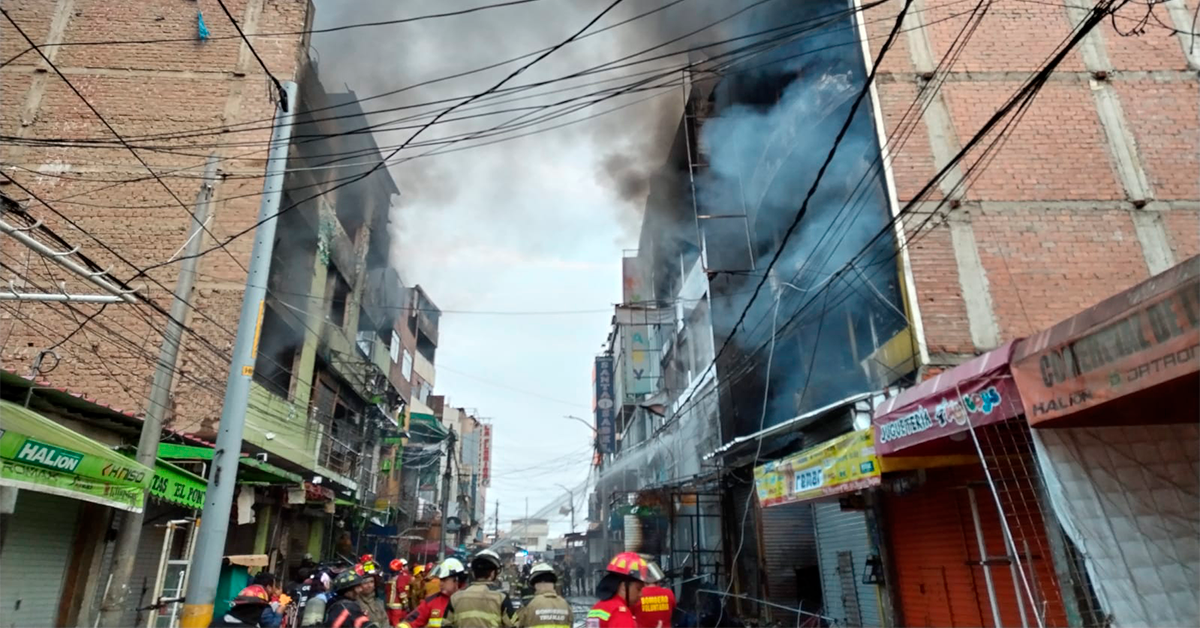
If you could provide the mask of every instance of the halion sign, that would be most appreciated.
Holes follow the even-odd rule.
[[[26,439],[15,458],[16,460],[52,469],[68,472],[74,472],[83,458],[82,454],[36,441],[31,439]]]

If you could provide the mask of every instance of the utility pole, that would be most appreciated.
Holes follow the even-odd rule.
[[[170,311],[170,319],[166,325],[148,400],[136,456],[137,463],[154,469],[170,394],[185,319],[194,284],[199,259],[197,255],[203,240],[201,234],[209,214],[218,162],[215,155],[210,155],[207,161],[204,173],[204,180],[197,194],[191,227],[182,253],[183,257]],[[101,626],[114,627],[121,625],[132,573],[144,522],[144,510],[136,512],[128,512],[123,519],[115,542],[112,574],[100,609],[99,620]]]
[[[499,535],[499,502],[500,501],[496,500],[495,505],[495,534],[494,541],[499,541],[500,536]]]
[[[255,232],[250,264],[228,376],[218,433],[209,474],[206,497],[192,561],[189,570],[185,601],[180,618],[180,628],[205,628],[212,622],[217,585],[221,568],[244,433],[245,421],[270,268],[287,159],[293,127],[293,116],[277,106],[259,212],[259,224]],[[291,113],[296,111],[297,84],[289,81],[283,83]]]
[[[454,457],[454,448],[456,439],[456,435],[452,427],[448,435],[446,452],[447,458],[445,470],[443,474],[443,478],[441,502],[441,521],[438,554],[438,558],[439,562],[445,559],[446,524],[449,505],[449,497],[451,485],[451,467]]]

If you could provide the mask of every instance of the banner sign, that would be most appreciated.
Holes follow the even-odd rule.
[[[486,423],[482,425],[481,462],[481,482],[483,487],[490,487],[490,468],[492,440],[492,426]]]
[[[142,510],[145,490],[150,486],[153,474],[150,469],[100,443],[75,432],[17,404],[0,400],[0,460],[0,483],[22,489],[38,491],[70,497],[136,512]]]
[[[613,357],[610,355],[596,356],[594,371],[595,396],[594,403],[596,436],[597,446],[600,453],[613,453],[615,449],[615,397],[613,377]]]
[[[661,376],[660,352],[657,340],[657,327],[648,325],[634,325],[623,327],[620,332],[622,347],[622,387],[625,403],[634,403],[644,396],[654,393],[658,387],[658,381]]]
[[[881,482],[880,464],[875,452],[873,430],[868,429],[848,433],[794,455],[755,468],[755,483],[761,506],[766,507],[797,502],[854,491],[877,485]]]
[[[1200,368],[1200,257],[1193,258],[1023,341],[1018,345],[1013,361],[1013,374],[1022,397],[1028,422],[1033,426],[1060,418],[1123,396],[1183,377],[1195,377]]]
[[[158,460],[156,464],[155,473],[150,485],[150,494],[158,498],[194,510],[203,510],[206,491],[206,481],[164,461]]]
[[[888,455],[977,427],[998,422],[1021,415],[1023,410],[1017,389],[1009,371],[1009,359],[1014,346],[1010,343],[928,379],[878,404],[872,421],[875,431],[876,450],[879,455]]]

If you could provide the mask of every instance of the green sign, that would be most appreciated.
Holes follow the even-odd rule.
[[[62,449],[27,438],[16,455],[16,460],[33,464],[38,466],[70,472],[74,472],[83,458],[82,454],[70,450]]]
[[[135,512],[143,509],[144,499],[144,490],[139,486],[112,484],[36,466],[23,464],[0,458],[0,483],[20,489],[42,492],[88,501]]]
[[[0,400],[0,463],[0,483],[18,488],[68,496],[128,510],[141,510],[144,500],[144,491],[150,486],[152,470],[102,444],[19,405]]]
[[[206,492],[206,481],[202,478],[167,462],[158,459],[156,463],[155,473],[150,486],[150,493],[157,498],[195,510],[203,509]]]

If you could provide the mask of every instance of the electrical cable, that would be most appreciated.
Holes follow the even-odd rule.
[[[228,8],[225,4],[223,0],[216,0],[218,4],[226,16],[233,26],[235,30],[275,87],[280,108],[285,113],[289,113],[289,105],[287,93],[279,79],[273,74],[257,51],[253,46]]]

